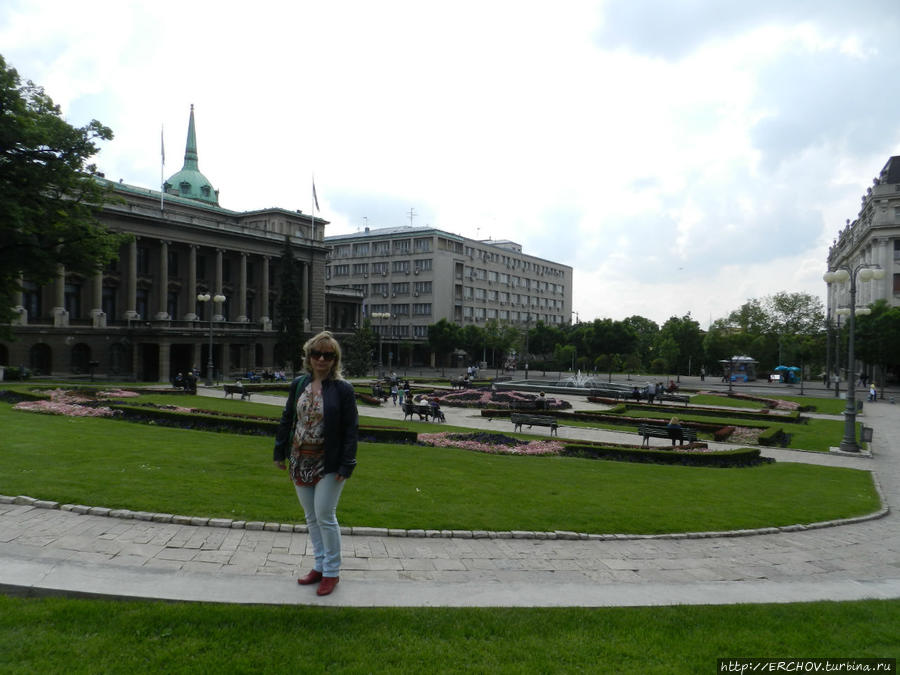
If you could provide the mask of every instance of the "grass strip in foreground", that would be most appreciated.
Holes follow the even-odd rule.
[[[594,672],[654,675],[715,672],[718,657],[896,657],[900,645],[895,628],[900,622],[900,601],[825,602],[769,605],[596,608],[355,609],[292,606],[280,607],[58,599],[19,599],[0,596],[0,671],[11,673],[78,673],[193,672],[465,673],[475,672],[508,673]]]

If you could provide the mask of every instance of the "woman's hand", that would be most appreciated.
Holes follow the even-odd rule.
[[[277,459],[274,463],[275,467],[281,470],[286,470],[286,466],[284,462],[285,461],[277,461]]]
[[[336,481],[340,482],[346,480],[346,477],[345,477],[338,473],[336,473]]]

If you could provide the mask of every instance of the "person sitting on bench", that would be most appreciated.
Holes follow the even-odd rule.
[[[672,417],[666,427],[668,431],[671,440],[673,448],[677,439],[680,443],[682,446],[684,442],[682,431],[682,427],[677,417]]]

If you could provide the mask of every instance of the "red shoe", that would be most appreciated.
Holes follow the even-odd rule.
[[[296,579],[299,585],[310,585],[319,582],[322,578],[322,572],[315,570],[311,570],[308,574],[301,578]]]
[[[332,593],[339,581],[339,577],[322,577],[321,582],[317,590],[317,595],[324,596]]]

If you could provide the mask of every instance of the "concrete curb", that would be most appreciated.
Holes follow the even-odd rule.
[[[820,529],[855,524],[878,519],[888,515],[890,511],[884,492],[876,475],[872,472],[872,479],[882,507],[878,510],[862,516],[804,524],[721,531],[652,534],[600,534],[558,530],[550,532],[532,531],[513,531],[408,529],[357,526],[340,528],[343,535],[412,538],[569,540],[599,541],[697,539],[741,537]],[[184,525],[264,531],[308,533],[306,524],[277,523],[258,521],[249,521],[114,509],[105,507],[58,503],[22,495],[16,496],[0,495],[0,504],[14,504],[46,509],[57,509],[78,514]]]

